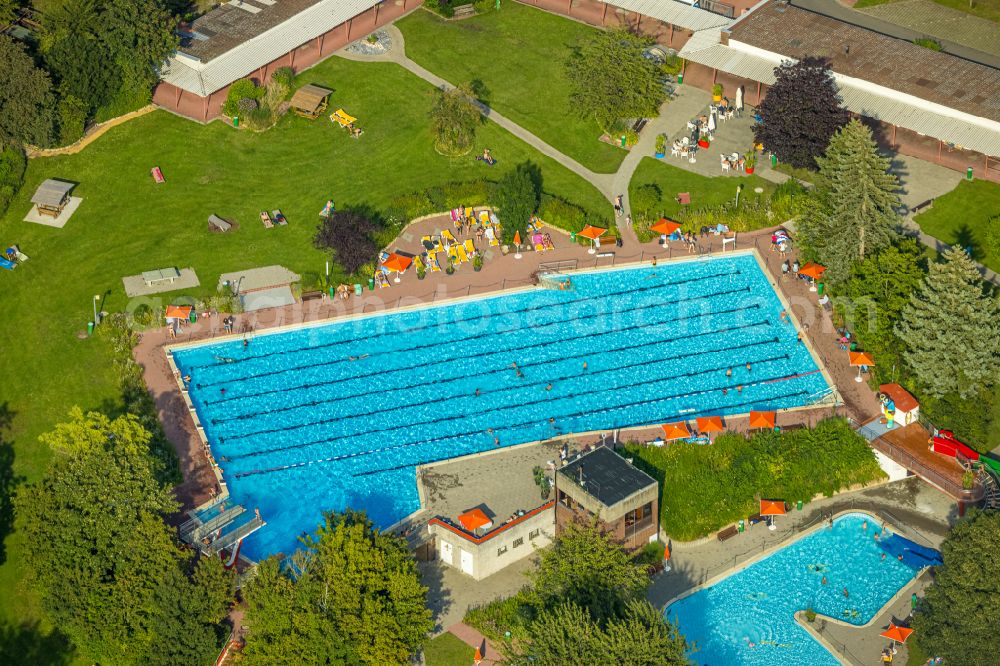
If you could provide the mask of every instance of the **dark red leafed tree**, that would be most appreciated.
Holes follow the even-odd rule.
[[[775,153],[779,160],[800,168],[817,169],[815,158],[823,154],[833,134],[851,118],[848,112],[842,105],[828,60],[817,57],[807,57],[796,63],[787,61],[775,68],[776,83],[769,89],[759,109],[763,122],[754,127],[755,138],[767,151]]]
[[[334,211],[329,217],[323,219],[318,226],[314,239],[314,245],[319,249],[332,250],[335,259],[341,266],[347,275],[355,275],[365,264],[374,260],[378,252],[378,247],[372,236],[378,226],[367,216],[360,212],[351,210]]]

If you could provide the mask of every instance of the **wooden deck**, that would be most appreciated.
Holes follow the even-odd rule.
[[[982,488],[977,486],[971,491],[967,491],[962,488],[963,467],[956,459],[932,452],[927,444],[932,435],[918,422],[886,431],[871,442],[872,446],[955,499],[969,503],[973,503],[982,499]]]

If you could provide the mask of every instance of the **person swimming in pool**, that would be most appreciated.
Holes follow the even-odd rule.
[[[824,575],[821,579],[821,585],[827,585],[828,581],[827,577]]]
[[[478,397],[481,395],[481,390],[478,388],[476,388],[475,391],[475,396]]]
[[[545,390],[547,391],[551,391],[552,389],[552,384],[550,383],[546,386]]]
[[[867,520],[864,520],[862,524],[862,530],[867,531],[868,527],[868,525]]]
[[[732,369],[730,366],[726,371],[726,377],[728,378],[732,377]]]
[[[369,354],[366,353],[359,356],[349,356],[349,361],[354,361],[364,359],[369,357]]]
[[[849,592],[847,587],[844,587],[842,591],[842,593],[845,598],[845,599],[849,598]]]

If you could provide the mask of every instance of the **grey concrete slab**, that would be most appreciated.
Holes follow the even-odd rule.
[[[124,277],[122,279],[126,294],[130,297],[144,296],[198,287],[200,282],[193,268],[185,268],[179,270],[180,276],[172,282],[165,282],[157,284],[147,285],[142,275],[136,275]]]
[[[36,206],[32,207],[22,221],[24,221],[51,227],[56,228],[63,228],[81,204],[83,199],[79,197],[70,197],[69,201],[63,209],[59,216],[55,217],[40,214]]]

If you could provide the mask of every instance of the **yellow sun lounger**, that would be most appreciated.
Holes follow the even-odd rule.
[[[464,245],[454,245],[453,248],[455,249],[457,258],[460,263],[465,263],[469,261],[469,257],[465,249]]]
[[[426,267],[420,255],[416,255],[413,259],[413,263],[415,270],[419,271],[420,270],[426,270]]]
[[[428,253],[428,262],[431,272],[439,272],[441,269],[440,264],[436,256],[436,253]]]
[[[468,218],[473,218],[474,220],[474,212],[472,207],[466,207],[465,210],[465,217]]]
[[[450,230],[444,229],[441,233],[441,237],[453,243],[457,242],[455,237]]]
[[[428,235],[421,238],[422,245],[427,252],[431,254],[439,252],[443,250],[439,237],[432,237]],[[425,243],[431,243],[433,247],[428,249]]]
[[[478,218],[481,224],[486,225],[490,224],[490,216],[489,211],[480,211]]]
[[[466,239],[464,243],[464,247],[468,255],[473,255],[477,253],[474,243],[472,239]]]
[[[338,123],[342,127],[346,128],[352,125],[358,118],[349,115],[342,109],[337,109],[330,117],[331,121]]]
[[[456,260],[454,261],[459,261],[459,256],[457,250],[460,246],[456,244],[453,244],[448,247],[448,251],[447,253],[449,258]]]

